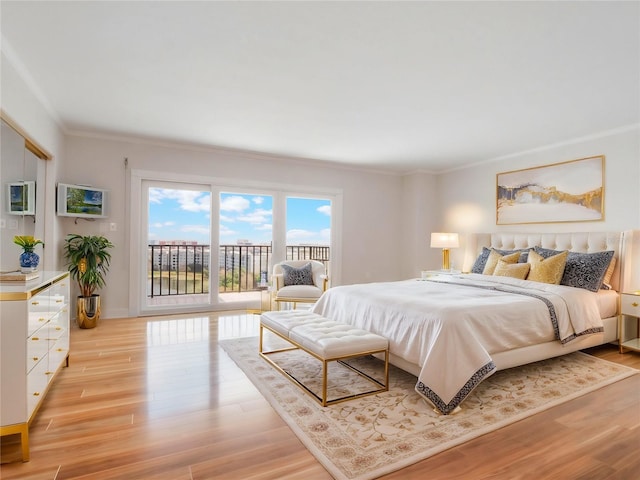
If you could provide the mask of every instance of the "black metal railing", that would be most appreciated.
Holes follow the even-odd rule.
[[[148,296],[153,297],[160,296],[202,294],[209,294],[209,264],[215,264],[215,259],[210,259],[210,245],[148,245]],[[257,291],[264,289],[268,286],[270,274],[269,268],[272,251],[271,245],[220,245],[218,265],[219,271],[219,280],[218,293]],[[286,246],[286,260],[316,260],[327,264],[330,256],[330,246],[299,246]]]

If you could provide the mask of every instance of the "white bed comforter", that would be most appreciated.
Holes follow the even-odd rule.
[[[569,342],[578,336],[603,331],[595,293],[576,288],[501,277],[466,274],[454,276],[440,276],[425,280],[413,280],[334,287],[328,290],[312,308],[315,313],[374,332],[389,339],[391,353],[422,368],[415,389],[444,414],[452,412],[480,382],[496,371],[491,354],[525,346],[557,340],[563,343]]]

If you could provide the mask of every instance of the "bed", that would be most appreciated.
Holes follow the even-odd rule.
[[[316,313],[388,337],[390,344],[390,362],[417,376],[416,391],[444,415],[454,412],[475,387],[496,371],[560,355],[617,340],[618,330],[619,292],[629,278],[629,261],[633,232],[590,232],[592,233],[524,234],[511,233],[467,235],[461,247],[466,271],[477,270],[479,257],[494,249],[512,256],[536,247],[536,252],[550,257],[558,252],[571,251],[574,260],[602,256],[599,252],[613,252],[609,283],[596,291],[565,285],[557,285],[515,278],[474,273],[436,275],[429,278],[333,287],[328,290],[311,309]]]

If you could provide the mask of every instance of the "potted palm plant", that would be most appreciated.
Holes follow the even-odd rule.
[[[105,286],[105,275],[108,271],[111,259],[111,255],[108,249],[115,247],[108,239],[102,236],[84,236],[76,234],[71,234],[66,237],[64,247],[64,254],[69,270],[71,278],[77,282],[81,293],[77,298],[77,323],[80,328],[95,328],[100,316],[100,296],[94,291]]]

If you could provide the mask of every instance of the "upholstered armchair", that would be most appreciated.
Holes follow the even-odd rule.
[[[274,288],[274,296],[273,298],[279,311],[282,302],[292,303],[295,310],[297,303],[315,303],[320,296],[326,291],[328,283],[328,278],[324,264],[320,262],[312,260],[292,260],[278,263],[274,267],[272,280]]]

